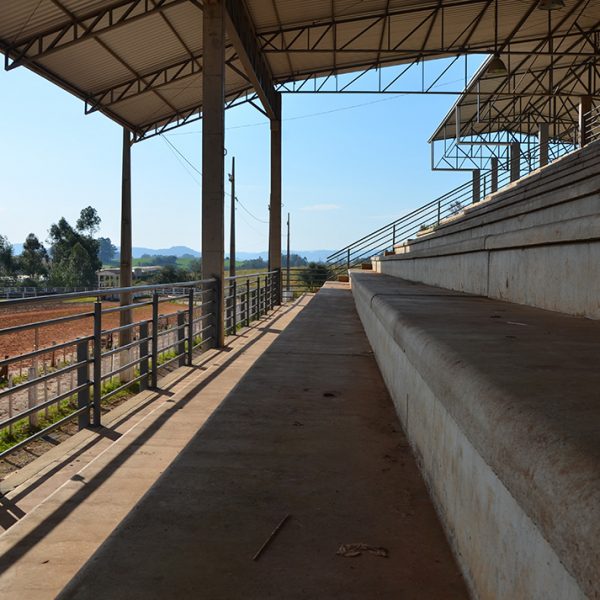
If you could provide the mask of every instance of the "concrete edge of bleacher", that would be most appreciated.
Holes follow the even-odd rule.
[[[600,597],[600,580],[597,569],[600,559],[600,485],[598,441],[593,433],[600,409],[591,397],[597,383],[592,357],[574,376],[573,395],[562,403],[554,381],[560,381],[560,368],[555,368],[543,386],[534,385],[542,372],[525,366],[540,345],[540,362],[549,362],[548,331],[554,321],[560,321],[561,335],[572,325],[582,347],[570,353],[573,361],[598,333],[598,323],[536,309],[425,286],[382,275],[351,272],[352,287],[357,309],[404,428],[412,446],[463,572],[475,598],[575,599]],[[512,331],[521,320],[533,325],[516,347],[502,330]],[[490,311],[507,311],[506,321],[490,320]],[[589,396],[581,398],[581,410],[573,410],[586,385],[590,384]],[[492,353],[488,360],[500,363],[486,373],[484,355]],[[448,328],[444,323],[448,314],[452,322]],[[571,368],[568,355],[564,369]]]

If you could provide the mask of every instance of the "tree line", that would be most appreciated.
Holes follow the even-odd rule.
[[[60,287],[94,287],[96,283],[96,272],[102,267],[103,255],[114,256],[116,249],[109,238],[96,238],[95,235],[99,229],[101,220],[96,210],[92,206],[83,209],[74,225],[68,222],[64,217],[50,227],[47,240],[48,248],[32,233],[26,236],[21,255],[15,255],[12,245],[6,236],[0,235],[0,278],[4,284],[14,283],[17,278],[24,279],[20,284],[33,286],[37,285],[43,280],[46,285]]]
[[[50,226],[45,246],[33,232],[26,236],[21,255],[16,255],[7,237],[0,234],[0,285],[14,285],[18,281],[19,285],[32,286],[43,284],[54,287],[95,287],[97,282],[97,272],[104,265],[118,264],[118,250],[108,237],[96,237],[102,220],[94,207],[88,206],[82,210],[74,225],[70,223],[63,217]],[[146,280],[152,283],[168,283],[201,279],[201,260],[188,255],[180,261],[176,256],[146,255],[134,262],[140,265],[161,266],[160,272],[151,274]],[[236,262],[238,270],[264,270],[269,265],[260,257]],[[309,265],[307,259],[296,254],[290,254],[290,267],[305,267]],[[282,255],[282,268],[287,267],[287,257]],[[225,261],[225,269],[229,269],[229,256]]]

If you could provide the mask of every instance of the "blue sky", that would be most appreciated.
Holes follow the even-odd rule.
[[[430,150],[427,139],[453,103],[453,96],[348,94],[328,95],[285,94],[283,98],[283,213],[291,212],[293,249],[337,249],[465,181],[466,173],[435,173],[430,171]],[[0,71],[0,133],[4,150],[0,178],[0,231],[14,243],[22,242],[30,231],[45,241],[50,224],[64,216],[73,223],[82,207],[93,205],[103,219],[100,235],[109,236],[118,246],[121,154],[121,128],[100,114],[84,115],[83,103],[25,68],[9,72]],[[154,248],[182,245],[200,249],[200,177],[159,137],[132,146],[133,244]],[[259,251],[267,248],[269,184],[269,128],[267,119],[248,104],[226,111],[227,169],[232,155],[236,157],[237,197],[252,215],[238,207],[238,250]],[[201,171],[201,120],[168,133],[168,140]],[[462,84],[450,82],[452,89],[462,88]]]

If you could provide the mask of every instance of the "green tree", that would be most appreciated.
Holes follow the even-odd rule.
[[[53,285],[78,287],[83,286],[93,287],[96,283],[96,271],[100,269],[102,264],[98,256],[99,252],[99,241],[93,238],[91,232],[94,228],[92,221],[98,225],[99,217],[91,219],[89,208],[82,210],[80,217],[77,222],[80,226],[73,228],[64,217],[50,227],[49,231],[50,251],[52,259],[50,273],[50,281]]]
[[[18,262],[20,271],[35,281],[41,276],[47,274],[48,270],[48,254],[45,248],[36,236],[31,232],[27,237],[24,243],[23,250]]]
[[[107,264],[111,262],[114,258],[116,256],[117,250],[116,246],[112,244],[112,242],[110,238],[99,237],[97,241],[98,241],[99,245],[99,259],[103,264]]]
[[[299,277],[303,282],[309,291],[313,292],[320,288],[327,280],[331,273],[327,265],[323,263],[310,262],[306,269],[299,271]]]
[[[91,237],[98,231],[101,221],[101,220],[95,208],[88,206],[82,210],[76,224],[76,230],[82,233],[88,233]]]
[[[189,261],[188,267],[188,271],[192,279],[197,280],[202,279],[201,272],[201,260],[198,258],[194,258]]]
[[[306,258],[301,256],[297,254],[290,254],[290,267],[303,267],[308,265],[308,262]],[[282,255],[281,263],[284,268],[287,266],[287,255]]]
[[[164,265],[160,272],[153,279],[156,284],[166,284],[192,280],[191,274],[187,271],[171,264]]]
[[[13,249],[7,237],[0,235],[0,276],[11,277],[15,275],[15,262],[13,254]]]

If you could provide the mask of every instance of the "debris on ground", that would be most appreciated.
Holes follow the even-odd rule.
[[[266,540],[256,553],[252,558],[253,561],[256,561],[271,542],[276,535],[291,516],[290,514],[286,515],[274,529]]]
[[[379,557],[388,557],[389,553],[387,549],[382,547],[377,547],[363,543],[353,543],[349,544],[341,544],[336,553],[336,554],[345,557],[355,557],[360,556],[364,551]]]

